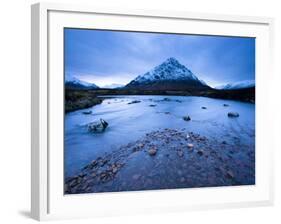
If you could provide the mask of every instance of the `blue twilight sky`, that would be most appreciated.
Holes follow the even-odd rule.
[[[75,77],[81,80],[94,83],[101,87],[105,85],[116,84],[126,84],[139,75],[143,74],[160,64],[168,58],[173,57],[192,71],[198,78],[203,80],[209,85],[213,87],[224,84],[247,80],[255,80],[255,38],[249,38],[210,36],[167,34],[132,32],[125,32],[94,30],[78,29],[66,29],[65,31],[65,75],[68,77]]]

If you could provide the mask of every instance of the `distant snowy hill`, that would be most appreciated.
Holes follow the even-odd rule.
[[[167,60],[150,71],[144,74],[137,77],[128,84],[127,83],[126,88],[133,88],[153,90],[186,90],[190,88],[210,88],[205,82],[200,80],[187,68],[183,65],[178,62],[175,58],[168,58]]]
[[[215,88],[218,89],[230,90],[235,89],[243,89],[248,88],[255,87],[255,81],[253,80],[246,80],[244,81],[238,82],[224,85],[218,86]]]
[[[78,79],[74,77],[69,77],[65,79],[65,86],[69,88],[82,89],[95,89],[99,88],[98,86],[92,83],[89,83]]]
[[[112,89],[124,87],[124,85],[123,84],[119,84],[113,83],[113,84],[102,86],[102,88],[105,88]]]

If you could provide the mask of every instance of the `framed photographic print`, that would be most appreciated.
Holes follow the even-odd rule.
[[[266,205],[272,204],[273,198],[272,149],[269,132],[263,131],[271,129],[268,95],[272,70],[272,32],[273,20],[269,18],[158,11],[97,9],[93,7],[41,3],[32,5],[32,216],[39,220],[142,213],[177,211],[196,209]]]

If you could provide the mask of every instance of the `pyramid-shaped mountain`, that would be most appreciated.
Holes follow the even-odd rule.
[[[205,84],[207,83],[200,80],[187,68],[183,65],[178,62],[175,58],[168,58],[167,60],[150,71],[144,74],[137,77],[124,87],[124,88],[143,90],[199,90],[203,90],[211,88]]]

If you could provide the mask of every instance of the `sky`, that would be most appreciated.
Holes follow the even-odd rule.
[[[167,58],[174,57],[182,64],[192,71],[198,78],[203,80],[209,85],[213,87],[225,84],[255,79],[255,38],[213,36],[153,33],[114,31],[65,28],[64,33],[64,54],[65,72],[66,78],[74,77],[87,82],[94,83],[101,87],[113,84],[126,84],[138,76],[143,74],[165,61]]]

